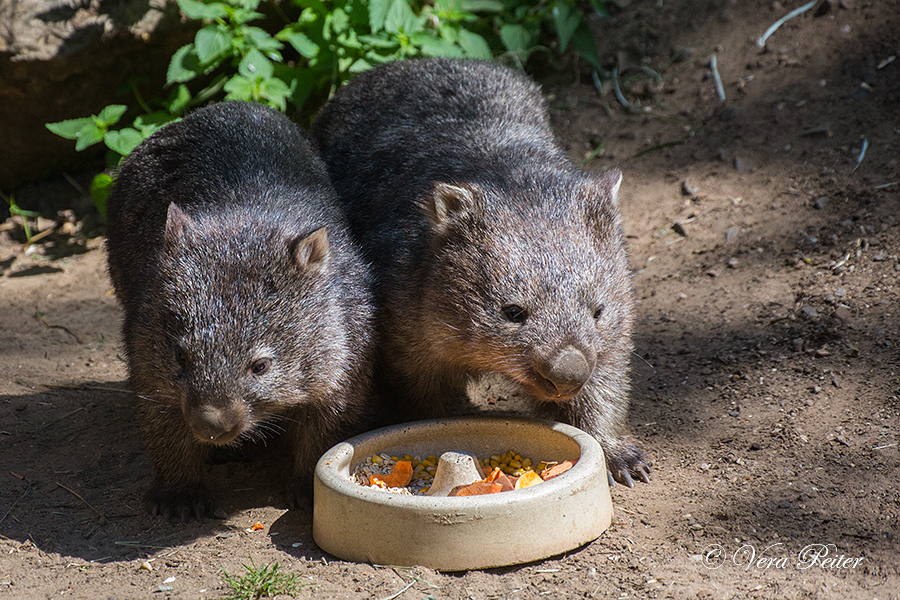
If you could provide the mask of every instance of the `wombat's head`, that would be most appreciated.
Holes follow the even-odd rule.
[[[473,371],[497,371],[516,381],[536,400],[562,402],[578,394],[589,382],[620,388],[626,377],[631,346],[632,290],[622,240],[617,198],[621,175],[616,169],[597,179],[570,172],[541,174],[515,188],[473,184],[438,184],[423,206],[430,220],[435,261],[430,267],[434,279],[425,287],[432,292],[427,305],[434,310],[435,327],[444,332],[442,347],[457,360],[466,360]]]
[[[283,224],[284,215],[272,214],[270,219],[246,219],[237,208],[214,217],[192,217],[174,204],[169,207],[157,277],[145,294],[145,314],[134,329],[142,356],[131,363],[144,370],[139,376],[156,381],[162,401],[179,403],[187,425],[198,439],[215,444],[228,444],[236,439],[266,435],[286,409],[309,403],[323,403],[339,383],[346,343],[334,289],[331,248],[325,228],[298,232]]]

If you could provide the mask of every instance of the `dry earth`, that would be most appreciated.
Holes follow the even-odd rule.
[[[119,312],[106,277],[102,240],[85,219],[61,227],[26,252],[18,229],[7,223],[0,248],[0,439],[0,598],[223,598],[223,570],[240,574],[242,562],[278,563],[308,584],[296,597],[339,598],[900,598],[900,564],[898,293],[900,270],[900,61],[889,62],[900,52],[900,1],[830,1],[780,27],[762,51],[754,40],[798,2],[633,1],[613,25],[596,29],[605,55],[617,61],[626,109],[609,89],[601,96],[572,63],[539,77],[552,101],[554,121],[576,160],[603,143],[589,170],[618,165],[625,173],[622,203],[639,305],[631,428],[653,460],[654,481],[631,489],[614,487],[615,523],[599,540],[569,553],[534,564],[465,573],[439,573],[424,568],[402,569],[342,562],[320,552],[311,539],[309,511],[287,511],[278,490],[266,487],[274,467],[256,463],[227,463],[210,467],[229,516],[202,524],[174,525],[145,514],[140,498],[151,476],[134,423],[119,345]],[[80,207],[84,197],[62,179],[17,190],[18,203],[46,211],[51,198]],[[714,51],[727,100],[719,102],[709,64]],[[718,545],[723,563],[704,561],[704,550]],[[541,515],[528,515],[521,526],[540,529]],[[802,552],[817,548],[818,560]],[[265,529],[247,532],[259,520]]]

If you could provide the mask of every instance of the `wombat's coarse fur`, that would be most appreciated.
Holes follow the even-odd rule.
[[[291,504],[311,486],[311,474],[318,457],[332,444],[359,430],[371,385],[373,309],[370,276],[349,233],[322,162],[298,128],[278,112],[253,103],[229,102],[207,107],[163,128],[145,141],[123,162],[108,203],[108,269],[125,313],[123,335],[138,421],[156,477],[146,501],[150,512],[187,519],[206,515],[215,508],[204,482],[205,462],[214,448],[248,441],[263,441],[283,433],[293,456],[289,485]]]
[[[384,398],[395,400],[391,416],[408,419],[442,414],[448,399],[463,397],[468,377],[494,371],[519,384],[533,402],[533,414],[570,423],[594,435],[604,448],[611,477],[630,486],[635,478],[648,481],[649,469],[641,450],[627,441],[624,430],[629,399],[628,367],[632,348],[633,294],[623,246],[617,195],[622,175],[616,169],[596,178],[575,168],[554,141],[539,88],[528,77],[496,64],[463,60],[429,59],[394,62],[358,75],[323,108],[311,130],[349,216],[350,223],[376,273],[377,326],[380,338],[375,380]]]

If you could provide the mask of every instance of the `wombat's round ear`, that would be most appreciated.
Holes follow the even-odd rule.
[[[422,209],[436,231],[442,233],[448,228],[449,224],[454,217],[473,210],[475,206],[475,194],[476,188],[470,184],[463,186],[453,185],[437,181],[432,191],[421,203]]]
[[[170,249],[182,242],[193,225],[193,221],[190,216],[173,202],[169,204],[168,209],[163,241],[165,248]]]
[[[307,235],[293,239],[290,246],[291,254],[295,263],[299,269],[312,272],[319,272],[325,269],[330,262],[330,246],[326,228],[322,227]]]

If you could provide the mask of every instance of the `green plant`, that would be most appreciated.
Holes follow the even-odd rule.
[[[41,215],[36,212],[26,210],[19,207],[16,203],[14,197],[11,196],[8,200],[10,216],[18,216],[22,217],[23,224],[23,228],[26,238],[26,244],[29,245],[32,243],[32,234],[28,219],[33,218],[37,218]]]
[[[280,23],[258,11],[263,0],[176,0],[185,17],[201,24],[192,42],[176,50],[167,69],[168,98],[145,101],[133,80],[129,88],[141,112],[127,126],[116,128],[129,109],[122,103],[105,107],[99,114],[45,125],[53,133],[76,141],[76,151],[103,142],[108,149],[106,166],[113,168],[140,143],[164,125],[178,119],[189,109],[215,99],[257,101],[286,112],[308,111],[311,97],[326,98],[355,73],[389,61],[418,56],[440,56],[488,59],[494,56],[507,56],[522,64],[539,47],[545,25],[554,31],[559,53],[572,48],[597,70],[603,71],[593,37],[575,0],[543,0],[537,3],[520,0],[291,0],[290,4],[264,0],[280,17]],[[92,181],[91,194],[98,211],[105,217],[106,201],[114,178],[103,172]],[[601,15],[606,15],[606,0],[588,0],[588,4]],[[291,9],[297,16],[289,19],[283,9]]]
[[[279,572],[280,566],[277,562],[269,566],[257,567],[251,559],[250,565],[244,564],[245,573],[241,576],[230,576],[223,568],[223,576],[227,584],[231,587],[231,592],[224,600],[256,600],[261,598],[283,594],[291,595],[299,588],[315,584],[300,584],[297,580],[297,574],[286,574]]]

